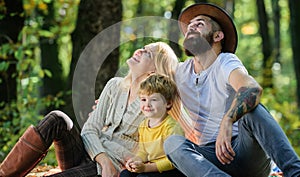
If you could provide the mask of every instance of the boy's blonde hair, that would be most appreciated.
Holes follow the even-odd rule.
[[[154,93],[160,93],[165,99],[167,103],[173,103],[177,95],[178,94],[176,85],[174,81],[170,78],[167,76],[166,76],[159,74],[152,74],[140,84],[139,92],[138,93],[139,95],[143,94],[146,95],[150,95]]]

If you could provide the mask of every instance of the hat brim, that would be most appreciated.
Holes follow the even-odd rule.
[[[235,53],[237,46],[238,39],[237,32],[236,28],[231,18],[226,11],[215,5],[207,3],[198,3],[190,6],[183,10],[180,15],[178,20],[179,22],[179,27],[183,34],[185,34],[187,30],[187,27],[191,20],[195,17],[199,15],[204,15],[210,17],[220,25],[224,34],[224,43],[222,49],[223,52],[226,52]]]

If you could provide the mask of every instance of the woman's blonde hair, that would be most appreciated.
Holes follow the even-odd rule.
[[[174,80],[175,70],[178,63],[178,60],[176,55],[170,46],[164,42],[154,42],[156,43],[151,43],[148,45],[152,44],[157,46],[157,48],[156,53],[152,56],[154,61],[155,69],[155,73],[165,75],[169,77],[173,80]],[[130,70],[126,76],[125,75],[124,83],[125,87],[128,86],[130,86],[131,82],[131,72]]]

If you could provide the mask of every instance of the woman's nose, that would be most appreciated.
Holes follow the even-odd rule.
[[[140,49],[137,49],[134,53],[134,55],[139,55],[140,51]]]

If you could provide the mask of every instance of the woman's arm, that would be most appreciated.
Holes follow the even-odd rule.
[[[117,177],[119,174],[119,173],[116,169],[112,163],[111,159],[104,153],[102,153],[98,154],[95,158],[95,160],[102,168],[102,173],[101,175],[102,177],[111,176]]]
[[[101,153],[105,152],[105,148],[103,146],[101,142],[101,138],[103,135],[102,131],[105,126],[105,123],[110,120],[107,120],[107,111],[110,105],[112,100],[111,95],[113,95],[113,91],[116,90],[117,79],[111,79],[106,85],[103,90],[99,98],[99,102],[96,107],[96,108],[90,115],[88,119],[84,125],[82,129],[81,134],[85,147],[86,150],[92,159],[95,159],[96,156]]]

